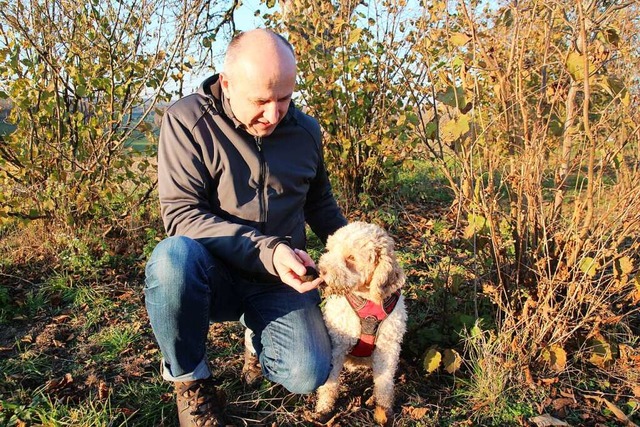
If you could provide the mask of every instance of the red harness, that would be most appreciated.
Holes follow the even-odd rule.
[[[400,289],[384,300],[382,304],[376,304],[369,300],[357,296],[352,293],[346,295],[347,300],[360,319],[361,323],[361,334],[356,344],[351,351],[350,355],[358,357],[370,357],[374,349],[380,323],[394,310],[401,294]]]

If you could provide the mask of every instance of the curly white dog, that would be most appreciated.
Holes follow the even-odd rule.
[[[399,292],[405,281],[405,276],[395,256],[393,239],[381,228],[373,224],[361,222],[353,222],[340,229],[327,239],[326,251],[319,260],[318,269],[327,286],[322,290],[326,300],[323,314],[332,342],[332,358],[333,368],[327,381],[318,391],[315,418],[321,422],[327,422],[331,416],[338,393],[340,372],[345,364],[349,367],[369,367],[373,369],[374,389],[372,398],[376,405],[374,418],[380,425],[387,425],[393,422],[394,377],[398,363],[402,339],[406,329],[407,315],[403,296]]]

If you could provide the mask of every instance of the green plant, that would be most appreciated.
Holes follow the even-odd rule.
[[[335,180],[346,203],[357,206],[370,200],[379,201],[390,191],[385,183],[391,181],[417,141],[411,131],[418,118],[416,112],[408,103],[400,65],[411,60],[411,43],[406,37],[403,24],[405,17],[402,9],[388,3],[377,3],[366,8],[355,2],[318,2],[306,1],[286,3],[284,26],[292,43],[296,47],[298,67],[301,75],[297,86],[302,102],[312,115],[318,119],[324,131],[324,153],[331,176]],[[333,23],[326,27],[327,18]]]
[[[456,396],[462,399],[472,409],[466,414],[474,421],[482,425],[500,426],[505,425],[515,425],[520,417],[535,415],[535,409],[529,404],[523,402],[519,393],[523,392],[514,386],[518,383],[513,377],[513,373],[516,368],[516,361],[508,356],[506,338],[489,331],[484,331],[477,325],[469,329],[465,337],[465,355],[464,362],[467,368],[467,375],[457,379],[460,383],[455,392]]]
[[[88,396],[81,405],[74,406],[52,398],[44,394],[40,394],[34,400],[32,404],[32,417],[36,419],[43,425],[80,425],[89,427],[126,426],[129,417],[125,412],[120,411],[112,406],[111,397],[107,396],[105,399],[101,399],[97,396]]]
[[[128,324],[122,326],[116,325],[108,327],[93,335],[91,339],[101,350],[95,357],[98,361],[112,361],[120,357],[122,353],[140,338],[141,334],[139,324]]]

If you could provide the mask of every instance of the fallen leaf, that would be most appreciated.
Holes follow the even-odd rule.
[[[49,380],[45,385],[44,392],[52,392],[61,390],[70,384],[74,381],[72,376],[70,373],[66,373],[63,378]]]
[[[553,399],[552,405],[555,410],[559,410],[567,406],[569,406],[575,403],[575,400],[571,398],[558,398],[554,400]]]
[[[622,422],[628,427],[638,427],[638,425],[631,421],[626,414],[615,405],[611,402],[605,398],[598,396],[586,395],[583,397],[594,400],[600,403],[604,403],[607,407],[615,416],[618,420]]]
[[[128,408],[120,408],[115,412],[122,413],[126,417],[130,417],[138,411]]]
[[[449,373],[449,374],[453,374],[461,367],[462,363],[462,358],[456,350],[452,349],[444,349],[444,357],[442,361],[445,371]]]
[[[428,350],[423,359],[423,366],[428,375],[436,370],[437,370],[440,364],[442,357],[441,353],[433,348]]]
[[[63,314],[53,317],[52,320],[56,323],[63,323],[71,319],[71,316],[67,314]]]
[[[528,385],[533,385],[534,383],[533,377],[531,373],[530,368],[527,366],[525,366],[524,369],[525,380]]]
[[[541,355],[542,359],[549,365],[551,369],[555,370],[557,372],[561,372],[565,369],[566,365],[567,357],[566,351],[560,346],[556,344],[550,346],[543,349]]]
[[[423,418],[427,413],[428,412],[428,408],[424,407],[415,407],[407,406],[403,407],[403,413],[404,413],[408,415],[413,419],[415,420],[419,420]]]
[[[98,398],[103,401],[107,399],[109,395],[110,390],[106,383],[103,381],[101,381],[98,386]]]
[[[548,414],[544,414],[528,419],[538,427],[559,426],[570,426],[569,424],[561,420],[555,418]]]

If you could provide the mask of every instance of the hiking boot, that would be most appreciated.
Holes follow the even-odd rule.
[[[224,420],[223,413],[225,402],[225,397],[224,393],[215,387],[211,376],[208,379],[175,383],[175,388],[177,399],[179,423],[180,427],[222,427],[226,425]]]
[[[253,385],[262,375],[262,370],[256,353],[252,343],[252,331],[246,327],[244,340],[245,342],[244,363],[242,373],[244,379],[247,385]]]

